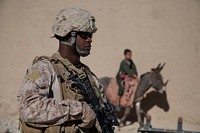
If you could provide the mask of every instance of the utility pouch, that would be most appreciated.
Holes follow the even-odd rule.
[[[36,127],[32,127],[34,126],[29,125],[24,122],[20,120],[19,123],[20,121],[20,129],[22,133],[45,133],[45,129],[47,128],[41,127],[42,128]]]

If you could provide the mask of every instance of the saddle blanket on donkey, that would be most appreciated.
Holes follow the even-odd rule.
[[[136,90],[139,82],[134,78],[133,78],[127,77],[129,78],[125,78],[123,82],[124,86],[124,92],[121,98],[120,99],[120,107],[133,107],[134,99]],[[118,90],[119,88],[117,82],[115,78],[111,78],[111,79],[107,88],[105,91],[105,95],[109,103],[115,106],[117,105],[117,100]]]

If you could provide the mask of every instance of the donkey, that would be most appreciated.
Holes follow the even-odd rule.
[[[141,126],[143,125],[143,121],[141,115],[143,113],[144,113],[141,108],[141,102],[145,93],[146,92],[152,87],[158,91],[159,93],[164,94],[166,93],[166,86],[169,80],[167,80],[164,84],[163,79],[163,78],[160,72],[162,72],[161,71],[165,65],[165,62],[163,65],[159,64],[158,65],[156,68],[152,68],[151,71],[152,72],[148,72],[142,75],[141,75],[139,84],[137,89],[135,93],[135,99],[134,99],[136,110],[137,118],[140,125]]]
[[[164,84],[163,79],[163,78],[160,72],[162,72],[161,71],[165,65],[165,62],[163,65],[159,64],[158,65],[156,68],[152,68],[151,71],[141,75],[139,84],[136,90],[135,95],[134,102],[136,109],[137,118],[140,125],[144,124],[143,123],[142,117],[142,113],[144,113],[141,108],[141,102],[145,93],[146,92],[152,87],[156,89],[159,93],[164,94],[166,89],[166,86],[168,82],[168,79]],[[104,78],[100,78],[100,82],[104,85],[104,91],[105,93],[108,88],[108,86],[111,80],[111,78],[107,77],[102,77]],[[130,113],[131,109],[130,107],[127,107],[123,116],[121,119],[121,123],[124,123],[125,120]],[[117,88],[111,88],[114,89],[119,89]]]

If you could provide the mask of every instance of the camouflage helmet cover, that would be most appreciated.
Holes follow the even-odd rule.
[[[96,32],[97,29],[95,25],[95,19],[89,12],[82,9],[74,8],[67,8],[62,10],[61,10],[58,14],[54,20],[54,23],[52,29],[53,34],[54,34],[58,35],[62,37],[65,36],[72,31],[77,31],[93,33]]]

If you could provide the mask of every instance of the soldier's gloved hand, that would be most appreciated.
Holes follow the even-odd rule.
[[[91,108],[86,102],[83,102],[82,109],[82,114],[81,119],[83,123],[82,122],[79,126],[78,124],[79,127],[87,128],[91,128],[94,124],[96,120],[96,114],[95,113]]]
[[[82,115],[81,120],[84,122],[79,125],[77,125],[81,128],[92,128],[90,127],[95,126],[99,132],[103,132],[101,130],[101,128],[97,119],[96,116],[95,112],[93,111],[89,105],[85,102],[83,102],[82,111]]]
[[[99,133],[102,133],[102,130],[99,123],[97,119],[96,118],[95,126]]]

